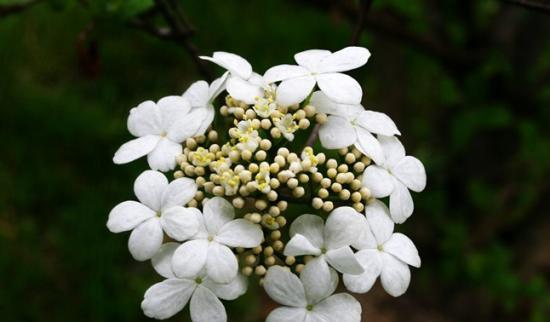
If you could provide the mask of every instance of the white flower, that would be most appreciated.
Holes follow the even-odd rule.
[[[195,195],[197,187],[193,180],[186,178],[177,179],[169,183],[164,174],[157,171],[147,170],[136,179],[134,186],[134,191],[139,201],[124,201],[113,208],[109,215],[107,226],[110,231],[115,233],[132,230],[128,244],[130,252],[135,259],[141,261],[151,258],[161,246],[164,236],[163,231],[171,238],[180,241],[187,239],[196,234],[199,228],[199,223],[197,219],[197,212],[201,213],[195,208],[186,208],[182,206],[188,203]]]
[[[275,102],[274,102],[272,98],[265,98],[261,97],[256,100],[256,101],[253,107],[253,108],[257,115],[263,118],[269,118],[272,114],[277,108],[277,106]]]
[[[240,179],[238,175],[236,175],[232,169],[228,169],[221,172],[220,177],[220,182],[221,184],[224,188],[225,195],[231,196],[237,194],[240,183]]]
[[[283,136],[289,141],[293,141],[294,137],[294,133],[299,127],[294,120],[294,118],[292,114],[286,114],[280,120],[276,120],[275,123],[276,127],[280,130]]]
[[[151,169],[163,171],[174,169],[176,162],[176,157],[182,153],[181,143],[188,138],[197,135],[206,113],[205,109],[192,110],[188,100],[179,96],[170,96],[160,99],[156,104],[151,101],[143,102],[131,110],[128,120],[128,128],[130,133],[138,138],[123,144],[116,152],[113,159],[114,163],[119,164],[127,163],[146,155]]]
[[[256,98],[263,96],[263,89],[262,84],[264,83],[261,76],[253,72],[250,63],[245,59],[233,53],[221,52],[214,52],[212,57],[204,56],[200,56],[201,59],[210,61],[224,68],[230,73],[226,83],[227,90],[232,97],[248,104],[253,104]]]
[[[190,302],[190,314],[193,322],[227,322],[227,315],[224,306],[219,299],[228,300],[234,300],[246,292],[247,286],[247,279],[240,275],[227,284],[221,284],[214,282],[202,272],[191,278],[177,278],[171,268],[172,257],[179,244],[175,243],[168,243],[163,245],[159,253],[152,258],[152,262],[155,269],[165,280],[152,286],[146,291],[141,306],[146,316],[157,319],[168,319],[180,311]]]
[[[350,207],[339,207],[332,211],[327,219],[326,226],[321,217],[317,215],[303,215],[294,220],[290,228],[290,233],[291,239],[287,244],[284,250],[284,256],[297,256],[308,255],[319,256],[322,262],[328,267],[327,262],[339,272],[353,274],[359,274],[363,272],[363,269],[356,259],[350,245],[354,243],[360,236],[362,232],[362,215]]]
[[[355,255],[365,270],[363,274],[357,275],[344,274],[344,283],[348,290],[358,293],[364,293],[370,290],[379,275],[382,285],[389,294],[395,297],[402,295],[407,289],[410,282],[410,271],[408,265],[420,267],[421,261],[416,248],[411,240],[406,236],[400,233],[393,233],[394,225],[389,216],[389,210],[381,201],[374,201],[366,208],[366,219],[364,223],[364,236],[353,246],[360,250]]]
[[[256,174],[254,183],[257,190],[265,194],[269,193],[271,191],[270,180],[270,169],[268,164],[264,163],[263,162],[260,166],[259,172]]]
[[[238,140],[238,142],[235,147],[241,151],[247,150],[253,153],[258,147],[259,143],[261,139],[257,130],[253,126],[251,120],[241,120],[237,125],[236,137]]]
[[[235,214],[233,206],[226,200],[220,197],[215,197],[208,200],[204,205],[202,214],[198,213],[197,217],[199,221],[199,231],[191,240],[184,243],[176,250],[173,259],[173,270],[177,277],[184,278],[191,278],[206,268],[206,272],[211,279],[220,283],[227,283],[234,279],[238,270],[238,262],[230,247],[252,248],[260,245],[263,239],[263,233],[259,226],[244,219],[234,219]]]
[[[360,322],[362,309],[358,301],[350,295],[345,293],[333,294],[338,284],[338,275],[334,270],[322,264],[320,259],[314,259],[305,266],[299,278],[287,269],[277,266],[269,268],[263,284],[267,294],[274,300],[285,306],[272,310],[265,322]]]
[[[420,192],[425,188],[426,182],[426,173],[423,165],[417,158],[405,155],[405,149],[399,140],[395,137],[378,135],[378,140],[382,147],[385,157],[385,163],[378,165],[372,165],[366,168],[363,174],[362,182],[363,186],[369,189],[373,197],[380,198],[390,196],[390,211],[392,220],[397,223],[403,223],[412,213],[414,209],[414,204],[409,189],[416,192]]]
[[[225,89],[225,83],[228,76],[228,71],[219,78],[215,80],[209,85],[204,81],[198,81],[194,83],[183,93],[182,97],[188,100],[193,110],[203,109],[206,112],[199,128],[197,131],[197,135],[203,134],[213,121],[215,114],[215,110],[213,104],[213,102],[218,95]]]
[[[329,97],[338,103],[359,104],[362,97],[362,89],[356,80],[347,75],[340,73],[363,66],[371,55],[366,48],[358,47],[348,47],[333,53],[327,50],[309,50],[298,53],[294,57],[299,66],[293,65],[281,65],[270,68],[264,75],[264,80],[269,83],[281,81],[276,93],[277,101],[280,105],[287,106],[302,102],[312,91],[316,84]]]
[[[395,124],[386,114],[374,111],[366,110],[360,105],[350,105],[334,103],[324,93],[317,91],[312,96],[311,101],[311,105],[315,106],[317,111],[330,115],[325,123],[320,127],[319,134],[319,138],[324,148],[331,149],[338,149],[353,145],[360,151],[378,164],[384,163],[384,155],[381,145],[371,133],[386,135],[386,136],[399,135],[400,133]]]

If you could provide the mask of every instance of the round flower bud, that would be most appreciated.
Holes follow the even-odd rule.
[[[284,147],[280,148],[279,148],[277,152],[277,155],[280,155],[286,158],[289,154],[290,153],[288,149]]]
[[[187,205],[189,207],[191,207],[196,208],[198,205],[198,203],[196,199],[193,199],[189,201]]]
[[[304,264],[300,264],[296,265],[295,269],[296,273],[300,274],[303,270],[305,266]]]
[[[270,181],[270,185],[272,189],[276,189],[280,186],[280,182],[279,180],[275,178],[271,178]]]
[[[323,188],[320,188],[318,192],[318,196],[323,199],[327,198],[329,195],[329,193],[327,189]]]
[[[280,210],[277,206],[271,206],[269,209],[269,214],[275,217],[279,216],[281,211]],[[271,200],[269,201],[273,201],[275,200]]]
[[[255,256],[251,254],[245,257],[245,263],[249,265],[253,265],[256,261],[256,256]]]
[[[364,187],[360,189],[360,191],[362,198],[366,200],[370,198],[371,194],[369,189],[365,187]]]
[[[326,188],[330,187],[330,186],[332,182],[329,178],[323,178],[320,182],[321,187]]]
[[[256,119],[252,119],[251,123],[253,128],[255,129],[259,129],[261,125],[261,124],[260,120]]]
[[[365,166],[367,166],[371,164],[371,159],[366,156],[364,156],[361,158],[361,162],[365,164]]]
[[[286,157],[288,158],[286,158],[289,163],[292,162],[297,161],[299,159],[297,154],[293,152],[291,153]]]
[[[219,196],[223,196],[225,192],[224,188],[221,186],[215,186],[212,191],[214,195]]]
[[[283,250],[284,246],[284,243],[282,241],[278,240],[277,240],[275,241],[274,241],[272,245],[273,247],[276,251],[280,251]],[[282,217],[277,217],[280,218],[284,218]]]
[[[297,187],[299,183],[297,179],[295,178],[289,178],[287,182],[287,186],[292,189],[296,188]]]
[[[361,173],[363,172],[365,168],[365,164],[362,162],[356,162],[353,166],[354,171],[357,173]]]
[[[256,118],[256,114],[254,110],[252,109],[248,109],[245,113],[246,119],[250,119],[248,120],[254,119]]]
[[[343,156],[344,154],[345,156],[348,152],[348,148],[346,147],[344,148],[342,148],[338,150],[338,153]]]
[[[208,140],[212,142],[216,142],[218,139],[218,133],[214,130],[212,130],[208,132]]]
[[[248,161],[252,158],[252,154],[251,151],[247,150],[245,150],[241,152],[241,158],[246,161]]]
[[[309,178],[310,179],[308,175],[304,173],[303,173],[298,176],[298,180],[302,183],[306,183],[309,182]]]
[[[356,160],[356,158],[354,154],[352,153],[347,153],[345,156],[345,162],[349,164],[351,164],[355,162]]]
[[[327,115],[323,113],[317,113],[315,117],[317,123],[321,124],[321,125],[327,122]]]
[[[296,260],[294,256],[287,256],[285,259],[285,264],[289,266],[295,265],[293,264],[297,261]]]
[[[200,166],[196,166],[194,170],[195,170],[195,175],[199,176],[203,176],[205,174],[205,170],[204,167]]]
[[[255,163],[251,163],[248,168],[250,172],[255,173],[257,173],[259,170],[259,166]]]
[[[360,189],[362,185],[361,181],[357,179],[353,179],[351,182],[350,187],[354,190],[358,190]]]
[[[275,163],[277,163],[280,167],[284,167],[286,165],[286,161],[285,157],[281,155],[277,155],[274,159]]]
[[[276,261],[275,258],[276,257],[270,256],[265,258],[264,262],[266,266],[270,266],[274,265]]]
[[[348,172],[349,168],[348,170],[348,165],[346,164],[343,164],[339,165],[337,169],[339,173],[344,173]]]
[[[243,208],[245,203],[243,199],[239,197],[232,199],[232,203],[235,208],[239,209]]]
[[[247,185],[244,185],[239,188],[239,194],[244,197],[248,196],[250,195],[250,191],[249,193],[248,190],[246,186]]]
[[[316,111],[316,108],[312,105],[306,105],[303,109],[305,112],[307,117],[309,118],[314,116]]]
[[[273,247],[269,246],[265,247],[267,248],[264,248],[263,252],[264,256],[272,256],[274,254],[274,250]]]
[[[272,137],[276,139],[280,138],[281,136],[281,132],[278,128],[274,127],[273,128],[272,127],[270,131],[271,137]]]
[[[262,253],[263,248],[260,244],[260,246],[255,247],[252,249],[253,253],[257,255],[261,253]]]
[[[197,142],[192,138],[188,138],[186,141],[186,147],[193,150],[194,149],[197,147]]]
[[[285,217],[283,216],[278,216],[277,218],[276,216],[276,221],[279,225],[280,227],[284,227],[286,225],[287,221]]]
[[[259,209],[257,210],[262,210],[266,209],[268,205],[266,201],[261,199],[257,199],[255,203],[255,208]]]
[[[195,170],[194,172],[195,168],[191,165],[189,165],[185,167],[184,171],[186,175],[190,177],[195,176]]]
[[[267,151],[268,150],[272,147],[272,145],[271,141],[267,139],[264,139],[260,141],[260,149]]]
[[[252,213],[249,218],[249,222],[250,221],[253,223],[257,224],[261,222],[262,218],[262,216],[258,213]]]
[[[183,171],[179,170],[178,170],[174,172],[173,177],[176,179],[184,177],[184,175]]]
[[[356,192],[358,191],[351,193],[351,198],[352,202],[357,203],[361,201],[362,199],[360,192]]]
[[[332,169],[332,168],[336,168],[337,166],[337,161],[334,159],[329,159],[326,163],[327,168]]]
[[[273,173],[278,173],[280,169],[280,167],[278,163],[272,163],[270,166],[270,173],[275,174]]]
[[[211,144],[209,147],[209,151],[213,153],[216,153],[220,151],[220,146],[217,144]]]
[[[270,120],[268,119],[262,119],[260,124],[261,128],[264,128],[262,129],[266,130],[270,129],[272,125]]]
[[[334,192],[339,193],[341,190],[342,192],[342,185],[340,183],[334,182],[331,187],[331,188]]]
[[[260,265],[255,268],[255,274],[259,276],[262,276],[266,274],[266,268],[262,265]]]
[[[325,154],[321,152],[322,153],[317,154],[316,157],[319,163],[320,164],[324,164],[326,160],[326,156]]]
[[[220,114],[223,116],[229,116],[228,107],[225,105],[223,105],[220,109]]]
[[[313,182],[318,183],[320,183],[323,178],[323,176],[320,172],[316,172],[312,174],[312,178]]]
[[[315,209],[320,209],[323,205],[323,201],[322,199],[318,197],[314,197],[312,201],[312,207]]]
[[[199,188],[203,187],[206,182],[206,179],[203,177],[197,177],[195,180],[196,183]]]
[[[323,204],[322,208],[325,212],[329,212],[333,210],[334,207],[332,202],[330,201],[325,201]]]
[[[241,272],[243,275],[248,277],[251,276],[253,272],[253,268],[249,266],[246,266],[242,268]]]
[[[265,151],[261,150],[260,150],[256,152],[255,155],[256,160],[260,161],[264,161],[266,159],[267,155]]]
[[[244,109],[240,107],[235,107],[233,110],[233,114],[235,117],[236,118],[240,120],[241,119],[244,117]]]
[[[293,196],[297,198],[298,198],[302,197],[305,193],[305,191],[304,187],[299,186],[295,188],[294,188],[292,192]]]
[[[277,192],[273,190],[272,190],[267,193],[267,199],[272,202],[277,200],[278,196]]]
[[[335,168],[331,168],[327,170],[327,174],[329,178],[335,178],[338,172],[337,171]]]
[[[286,210],[288,206],[288,202],[283,200],[282,200],[277,203],[277,207],[282,211],[285,211]]]
[[[358,202],[359,203],[354,203],[352,207],[358,212],[363,212],[364,208],[364,205],[362,203]]]
[[[232,162],[238,162],[240,158],[240,153],[239,155],[238,151],[232,151],[229,153],[229,157]]]
[[[342,200],[347,200],[349,199],[351,194],[349,190],[345,189],[341,190],[339,194],[339,198]]]
[[[304,118],[299,121],[298,125],[300,129],[305,129],[309,128],[310,124],[310,121],[309,120]]]

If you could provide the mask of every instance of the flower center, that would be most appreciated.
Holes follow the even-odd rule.
[[[203,281],[201,277],[197,277],[195,280],[195,281],[197,284],[201,284]]]
[[[214,240],[214,236],[210,235],[209,235],[207,239],[208,239],[209,242],[212,242]]]
[[[312,311],[314,306],[310,304],[306,306],[306,308],[308,311]]]
[[[322,254],[326,254],[327,253],[327,249],[325,248],[321,248],[321,252]]]
[[[383,245],[378,245],[377,248],[379,251],[383,251]]]

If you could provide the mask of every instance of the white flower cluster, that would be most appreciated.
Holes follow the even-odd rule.
[[[166,96],[157,102],[147,101],[132,109],[128,118],[128,129],[136,138],[122,145],[112,159],[120,165],[146,156],[150,168],[136,178],[134,189],[138,201],[124,201],[112,209],[106,226],[113,232],[131,231],[128,243],[129,252],[138,261],[151,260],[152,266],[165,280],[150,287],[145,294],[141,307],[148,317],[167,319],[180,311],[189,303],[191,318],[193,322],[226,322],[227,316],[222,300],[234,300],[247,291],[248,276],[255,274],[268,295],[282,306],[271,312],[266,322],[361,322],[361,304],[347,293],[333,294],[342,280],[346,289],[355,293],[367,293],[379,277],[383,288],[392,296],[402,296],[410,282],[409,266],[420,267],[420,257],[412,241],[403,234],[394,232],[395,224],[401,224],[412,214],[414,206],[409,190],[421,192],[426,184],[425,169],[418,159],[407,155],[397,136],[401,134],[392,120],[383,113],[367,110],[361,105],[362,87],[344,72],[363,66],[370,57],[369,51],[361,47],[348,47],[333,53],[325,50],[308,50],[295,55],[296,65],[280,65],[268,69],[263,76],[253,72],[251,65],[242,56],[218,51],[210,57],[200,57],[223,67],[227,72],[210,84],[204,81],[195,82],[180,96]],[[315,138],[317,129],[321,146],[332,158],[314,151],[313,146],[296,147],[296,137],[302,133]],[[228,93],[222,106],[215,107],[218,96],[224,91]],[[297,214],[297,209],[309,205],[311,214]],[[171,183],[163,172],[174,171]],[[389,196],[389,209],[383,200]]]

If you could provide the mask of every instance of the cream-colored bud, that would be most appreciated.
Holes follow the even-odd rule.
[[[274,265],[276,261],[275,257],[271,256],[269,256],[265,258],[264,262],[266,266],[270,266]]]
[[[246,188],[249,193],[251,193],[255,191],[257,187],[254,181],[251,181],[246,184]]]
[[[263,249],[263,248],[260,244],[260,246],[255,247],[252,249],[253,253],[258,255],[258,254],[262,253]]]
[[[241,158],[246,161],[247,161],[251,160],[252,156],[252,152],[248,150],[245,150],[241,152]]]
[[[272,245],[273,247],[276,251],[280,251],[283,250],[284,246],[284,244],[281,240],[278,240],[274,241]],[[282,217],[277,217],[280,218],[284,218]]]
[[[293,152],[291,153],[286,157],[288,158],[286,158],[289,163],[292,162],[297,161],[299,159],[297,154]]]
[[[292,192],[293,196],[297,198],[298,198],[302,197],[305,193],[305,191],[304,187],[299,186],[295,188],[294,188]]]
[[[255,204],[255,208],[256,208],[261,211],[262,210],[266,209],[268,205],[266,201],[265,200],[259,199],[260,200],[256,200]]]
[[[232,151],[229,153],[229,157],[232,162],[238,162],[240,158],[240,155],[238,151]]]
[[[262,216],[258,213],[254,213],[250,214],[249,220],[253,223],[259,224],[262,220]]]
[[[364,208],[364,205],[362,203],[358,202],[353,204],[353,208],[358,212],[363,212]]]
[[[347,154],[348,152],[348,148],[346,147],[344,148],[342,148],[338,150],[338,153],[343,156]]]
[[[272,190],[267,193],[267,199],[272,202],[277,200],[278,196],[277,192],[273,190]]]
[[[347,179],[347,174],[345,173],[340,173],[338,174],[337,175],[335,181],[341,184],[342,184],[346,183]]]
[[[275,163],[277,163],[280,167],[284,167],[286,165],[286,161],[285,157],[281,155],[277,155],[274,159]]]
[[[299,128],[301,129],[305,129],[309,128],[310,124],[310,121],[309,120],[304,118],[305,119],[301,119],[298,123]]]
[[[322,208],[325,212],[329,212],[333,210],[334,206],[332,202],[330,201],[325,201],[323,204]]]
[[[220,151],[220,146],[217,144],[211,144],[209,147],[209,151],[213,153],[216,153]]]
[[[300,274],[303,270],[305,266],[304,264],[300,264],[296,265],[295,269],[296,273]]]
[[[312,165],[310,160],[308,159],[301,161],[301,164],[304,171],[309,171],[311,169]]]
[[[339,198],[342,200],[347,200],[349,199],[351,194],[349,190],[345,189],[341,190],[339,194]]]
[[[254,119],[256,118],[256,114],[254,110],[252,109],[248,109],[245,113],[246,119],[250,119],[248,120]]]
[[[297,120],[301,120],[305,118],[306,116],[306,112],[302,109],[298,110],[294,113],[294,119]]]
[[[298,176],[298,180],[302,183],[306,183],[309,182],[309,178],[310,179],[308,175],[304,173],[303,173]]]
[[[187,206],[190,207],[196,208],[198,205],[198,201],[195,199],[193,199],[187,203]]]
[[[317,123],[321,124],[321,125],[327,122],[327,115],[323,113],[317,113],[315,117]]]
[[[339,173],[344,173],[348,172],[349,169],[347,164],[343,164],[339,165],[337,169]]]
[[[279,172],[280,168],[279,164],[277,163],[272,163],[270,166],[270,172],[273,174]]]
[[[280,230],[275,230],[271,232],[270,236],[271,240],[275,241],[280,239],[282,234]]]
[[[246,185],[244,185],[239,188],[239,194],[244,197],[249,196],[250,194],[250,193],[247,188]]]
[[[265,151],[261,150],[260,150],[256,152],[255,155],[256,160],[260,161],[264,161],[266,159],[267,155]]]
[[[253,272],[253,268],[249,266],[246,266],[242,268],[241,272],[243,275],[248,277],[251,276]]]
[[[212,130],[208,132],[208,140],[212,142],[216,142],[218,139],[218,133],[214,130]]]
[[[316,172],[311,175],[312,177],[313,182],[318,183],[320,183],[323,178],[323,176],[320,172]]]
[[[323,201],[322,199],[318,197],[314,197],[312,201],[312,207],[315,209],[320,209],[323,205]]]
[[[195,199],[199,200],[197,201],[201,201],[203,200],[205,196],[203,191],[198,190],[195,195]]]
[[[283,147],[277,150],[277,155],[280,155],[286,158],[290,153],[290,152],[287,148]]]
[[[316,157],[318,161],[319,164],[324,164],[326,160],[326,155],[324,153],[320,153],[316,155]]]
[[[259,171],[259,167],[256,163],[253,163],[249,164],[248,170],[252,173],[257,173]]]
[[[316,108],[312,105],[306,105],[303,109],[305,112],[307,117],[309,118],[314,116],[316,111]]]
[[[287,256],[285,259],[285,264],[289,266],[295,265],[293,264],[297,261],[296,260],[294,256]]]
[[[187,161],[187,156],[184,154],[179,154],[176,158],[176,162],[177,164],[181,164],[182,162]]]
[[[203,176],[205,173],[205,168],[201,166],[198,166],[194,168],[195,175],[199,176]]]
[[[360,189],[360,191],[362,198],[366,200],[370,198],[371,194],[369,189],[365,187],[364,187]]]
[[[357,161],[358,160],[362,157],[363,154],[355,147],[354,146],[351,150],[351,153],[353,153]]]
[[[262,265],[260,265],[255,268],[255,274],[259,276],[264,276],[266,273],[266,268]]]
[[[279,208],[276,206],[271,206],[269,209],[269,214],[275,217],[279,216],[281,212]],[[273,201],[275,200],[271,200],[269,201]],[[269,199],[269,196],[268,197]]]
[[[357,173],[361,173],[363,172],[365,168],[365,164],[362,162],[356,162],[353,166],[354,171]]]
[[[259,129],[261,125],[261,124],[260,120],[256,119],[253,119],[251,122],[253,128],[255,129]]]
[[[190,165],[189,165],[185,167],[184,171],[186,175],[190,177],[195,176],[195,170],[194,166]]]
[[[323,199],[327,198],[329,195],[329,194],[328,190],[324,188],[320,188],[318,192],[318,196]]]
[[[281,136],[281,132],[278,127],[273,127],[273,129],[272,127],[270,131],[271,137],[272,137],[276,139],[280,138]]]
[[[194,149],[197,147],[197,143],[195,139],[191,138],[188,138],[186,141],[186,147],[193,150]]]
[[[279,180],[275,178],[271,178],[269,183],[272,189],[276,189],[280,186],[280,182]]]
[[[326,164],[327,168],[332,169],[332,168],[336,168],[338,165],[336,160],[334,159],[331,159],[327,160]]]
[[[206,179],[203,177],[197,177],[195,180],[196,183],[199,188],[203,187],[206,182]]]
[[[227,117],[229,115],[228,108],[226,105],[223,105],[220,109],[220,114],[223,116]]]
[[[327,170],[327,174],[329,178],[335,178],[338,172],[337,171],[335,168],[331,168]]]
[[[356,158],[354,154],[352,153],[347,153],[345,156],[345,162],[349,164],[351,164],[355,162],[356,160]]]
[[[245,257],[245,263],[249,265],[253,265],[256,261],[257,257],[251,254]]]
[[[277,204],[277,205],[281,211],[285,211],[286,210],[288,206],[288,202],[284,200],[280,200]]]
[[[320,182],[321,187],[325,188],[329,188],[332,182],[329,178],[323,178]]]
[[[242,119],[244,116],[244,109],[239,107],[237,107],[233,109],[233,115],[238,119]]]
[[[204,183],[204,188],[207,193],[212,193],[212,191],[215,185],[213,182],[212,182],[209,181]]]
[[[357,179],[353,179],[350,184],[351,189],[355,190],[359,190],[360,189],[362,185],[361,181]]]
[[[299,183],[297,179],[295,178],[289,178],[287,182],[287,186],[291,189],[293,189],[297,187]]]
[[[264,256],[272,256],[274,254],[274,250],[273,247],[269,246],[268,246],[264,248],[263,252]]]
[[[268,119],[262,119],[260,125],[262,129],[267,130],[271,128],[272,124],[270,120]]]
[[[342,192],[342,185],[340,183],[336,182],[334,182],[331,186],[331,188],[334,192],[339,193],[341,190]]]
[[[271,141],[267,139],[264,139],[260,141],[260,149],[267,151],[268,150],[272,147],[272,145]]]
[[[351,193],[351,198],[352,202],[357,203],[361,201],[362,199],[360,192],[356,192],[358,191]]]
[[[184,175],[183,171],[179,170],[178,170],[174,172],[173,177],[176,179],[184,177]]]
[[[232,200],[232,203],[235,208],[239,209],[243,208],[245,204],[244,199],[237,197]]]
[[[225,192],[225,189],[221,186],[215,186],[212,191],[214,195],[219,196],[223,196]]]
[[[206,136],[203,134],[196,136],[195,139],[198,144],[201,144],[205,142],[206,140]]]
[[[371,164],[371,159],[366,156],[364,156],[361,158],[361,162],[365,164],[365,166],[367,166]]]

